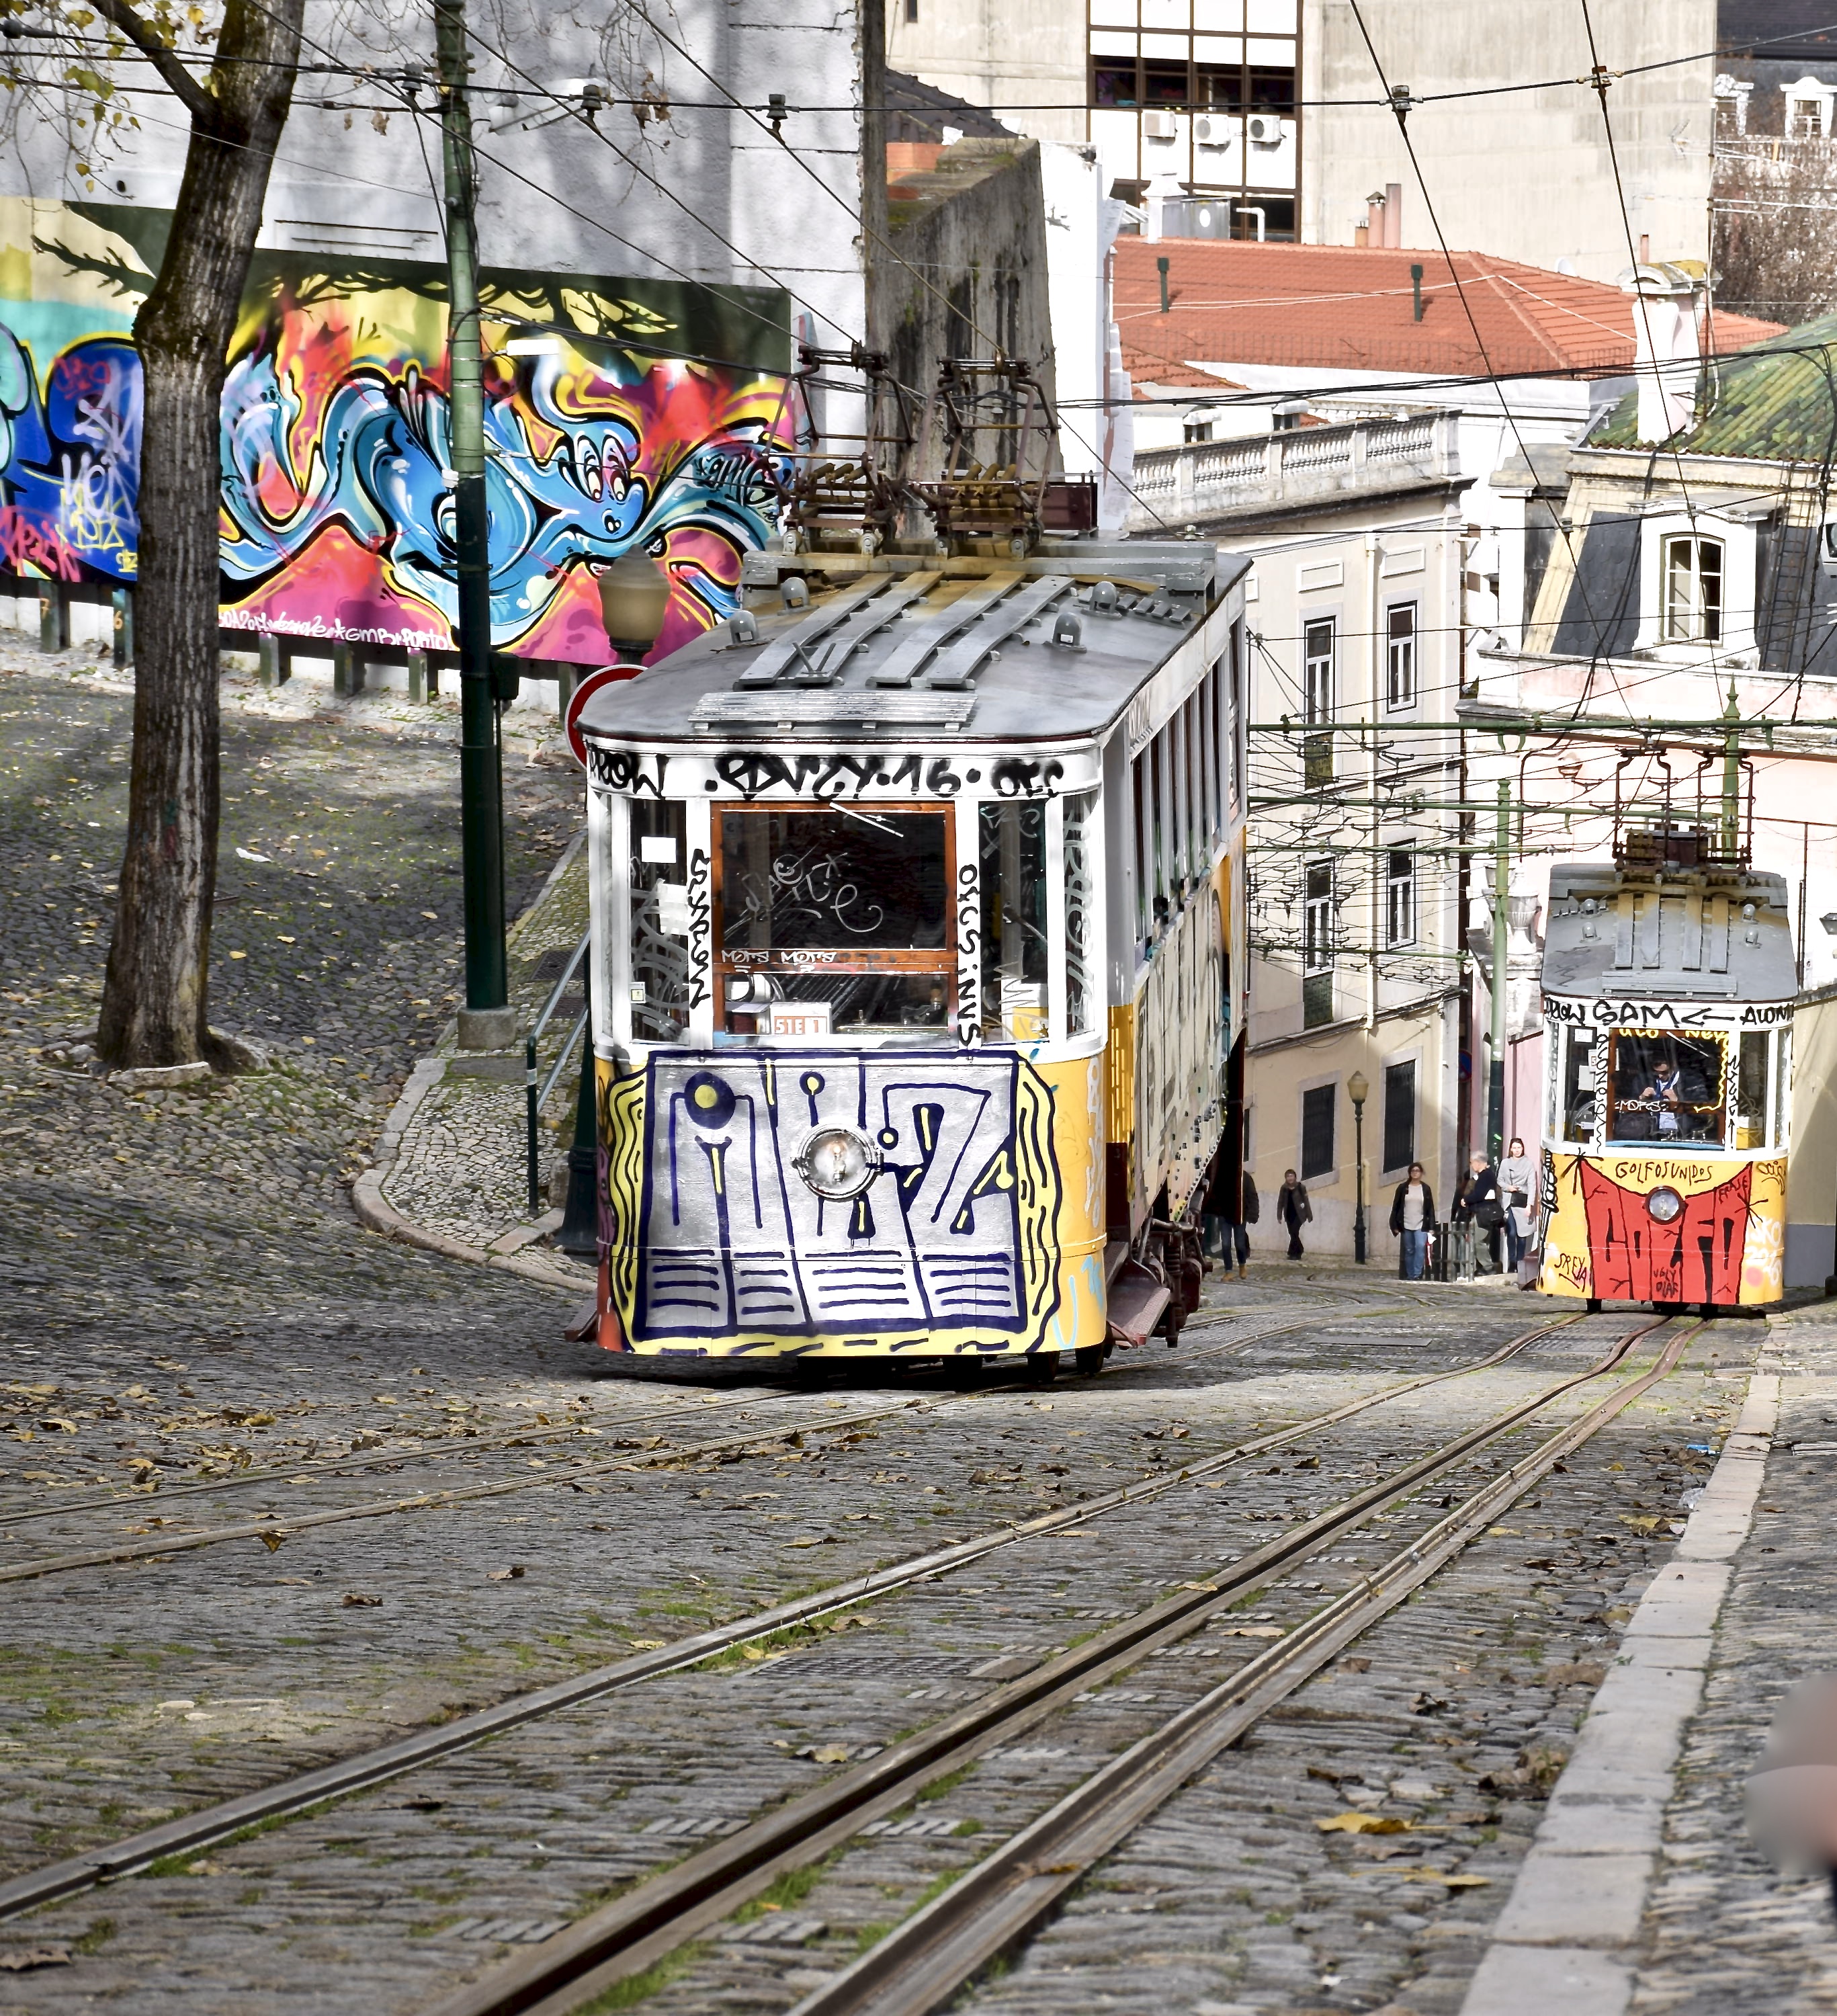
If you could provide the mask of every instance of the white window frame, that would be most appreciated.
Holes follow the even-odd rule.
[[[1418,703],[1418,643],[1420,633],[1418,601],[1412,599],[1389,603],[1385,607],[1385,652],[1386,711],[1398,712],[1413,710]],[[1407,614],[1409,620],[1407,635],[1400,639],[1393,627],[1398,616]],[[1406,668],[1400,693],[1398,671],[1400,660]]]
[[[1743,520],[1699,512],[1694,518],[1681,510],[1652,516],[1641,527],[1640,622],[1633,648],[1683,663],[1752,656],[1756,648],[1753,629],[1756,585],[1757,541],[1754,525]],[[1717,640],[1676,639],[1667,635],[1666,567],[1670,542],[1683,536],[1718,541],[1723,549],[1721,636]]]
[[[1334,963],[1336,873],[1332,859],[1323,861],[1310,861],[1304,864],[1302,967],[1304,977],[1332,971]],[[1326,887],[1322,895],[1314,895],[1310,886],[1317,873],[1325,874]]]
[[[1418,873],[1415,843],[1412,841],[1393,841],[1386,847],[1385,866],[1385,923],[1386,949],[1393,950],[1414,946],[1418,941],[1419,929],[1418,890]],[[1407,929],[1400,934],[1397,927],[1400,894],[1407,909]],[[1395,872],[1395,863],[1400,855],[1409,862],[1407,874],[1399,877]]]

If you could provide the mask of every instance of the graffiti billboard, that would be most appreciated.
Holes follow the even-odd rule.
[[[660,560],[674,589],[659,651],[670,650],[735,606],[741,560],[775,527],[785,304],[768,291],[501,273],[484,287],[493,648],[530,658],[593,664],[606,655],[597,607],[596,574],[634,545]],[[451,650],[455,610],[444,282],[438,268],[403,265],[329,272],[323,263],[264,254],[254,270],[228,365],[221,431],[224,626],[243,632],[409,650]],[[29,262],[0,243],[0,560],[16,572],[131,584],[137,572],[141,375],[129,334],[147,261],[146,212],[126,223],[63,211],[63,235],[49,242],[28,224]],[[47,207],[0,203],[0,239],[16,236],[16,213]],[[530,323],[575,333],[528,337]]]

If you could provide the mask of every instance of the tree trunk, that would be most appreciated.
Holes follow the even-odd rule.
[[[99,1054],[110,1067],[170,1064],[217,1057],[207,1022],[208,957],[220,816],[219,587],[220,406],[228,351],[262,215],[274,151],[288,116],[304,0],[229,0],[203,104],[194,103],[185,167],[161,269],[135,322],[145,385],[135,615],[135,693],[128,834],[98,1038]],[[100,9],[118,23],[125,6]]]

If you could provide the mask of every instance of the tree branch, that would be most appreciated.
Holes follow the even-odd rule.
[[[92,0],[99,13],[145,56],[198,125],[212,130],[218,124],[219,110],[214,100],[173,50],[162,42],[126,0]]]

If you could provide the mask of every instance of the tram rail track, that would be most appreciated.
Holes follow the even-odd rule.
[[[972,1402],[983,1394],[971,1392],[916,1395],[856,1415],[824,1414],[788,1424],[762,1424],[742,1434],[636,1454],[630,1449],[597,1462],[580,1463],[545,1477],[501,1478],[437,1492],[424,1492],[293,1516],[277,1513],[217,1527],[163,1532],[138,1546],[124,1545],[81,1550],[0,1565],[0,1585],[135,1561],[162,1561],[181,1553],[241,1539],[280,1541],[327,1526],[430,1510],[527,1492],[563,1487],[608,1475],[656,1468],[742,1447],[885,1420],[904,1413]],[[126,1492],[106,1499],[53,1504],[0,1519],[0,1527],[87,1510],[151,1510],[149,1497]],[[1317,1312],[1186,1355],[1186,1363],[1228,1354],[1319,1320]],[[398,1467],[468,1451],[440,1449],[404,1454],[369,1467]],[[642,1412],[623,1422],[607,1418],[603,1426],[643,1426],[669,1413],[703,1412],[696,1407]],[[795,1395],[750,1396],[729,1404],[740,1409],[802,1399]],[[188,1492],[237,1488],[241,1478],[185,1486]],[[531,1445],[530,1437],[521,1434],[502,1438],[497,1452]],[[1144,1360],[1110,1375],[1120,1377],[1154,1361]],[[1221,1323],[1188,1327],[1206,1330],[1224,1327]],[[1380,1308],[1357,1315],[1385,1313]]]
[[[1397,1497],[1525,1424],[1558,1399],[1616,1371],[1640,1339],[1664,1327],[1664,1318],[1630,1330],[1601,1360],[1457,1436],[1220,1569],[814,1787],[422,2008],[419,2016],[566,2016],[721,1922],[790,1871],[822,1858],[946,1778],[1213,1621],[1345,1536]],[[1506,1506],[1673,1369],[1700,1320],[1669,1338],[1655,1363],[1481,1487],[1399,1553],[1206,1695],[1103,1768],[802,2005],[796,2016],[929,2015],[991,1957],[1023,1936],[1101,1855],[1255,1720],[1453,1558]],[[910,1979],[919,1983],[918,2000],[851,2000]]]
[[[1444,1371],[1420,1374],[1289,1425],[1098,1496],[836,1582],[811,1593],[525,1694],[247,1794],[201,1809],[0,1883],[0,1921],[139,1870],[164,1858],[200,1851],[252,1827],[357,1794],[527,1723],[699,1663],[722,1652],[969,1564],[1005,1546],[1057,1533],[1181,1488],[1429,1386],[1459,1379],[1504,1362],[1547,1336],[1587,1319],[1579,1313],[1539,1323],[1480,1359]],[[1317,1319],[1310,1316],[1259,1334],[1266,1337]],[[840,1417],[827,1416],[818,1425],[840,1427]],[[254,1523],[248,1532],[273,1532],[272,1524]],[[696,1451],[659,1452],[676,1460]],[[762,1439],[753,1431],[729,1442]]]

